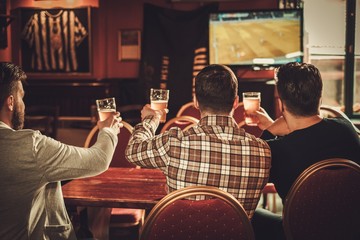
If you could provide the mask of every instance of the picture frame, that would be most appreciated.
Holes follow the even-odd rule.
[[[7,4],[6,0],[0,0],[0,49],[4,49],[7,48],[8,44],[7,35],[8,17],[7,14]]]
[[[52,76],[83,75],[87,76],[91,75],[92,71],[91,36],[91,11],[90,7],[83,7],[79,8],[53,8],[49,9],[29,8],[22,8],[20,11],[20,35],[21,41],[19,55],[19,62],[25,72],[30,76]]]
[[[121,61],[133,61],[140,60],[141,58],[141,31],[139,30],[134,29],[130,29],[128,30],[122,30],[118,31],[118,60]]]

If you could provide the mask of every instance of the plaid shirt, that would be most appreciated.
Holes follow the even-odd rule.
[[[126,156],[129,161],[140,166],[150,168],[160,168],[164,173],[167,179],[167,184],[170,192],[175,190],[194,185],[205,185],[217,187],[232,194],[243,206],[251,218],[259,200],[262,190],[268,181],[270,166],[271,155],[269,147],[266,142],[247,133],[234,122],[233,118],[225,116],[208,116],[201,119],[197,125],[184,132],[176,126],[161,134],[154,135],[159,123],[153,116],[144,118],[142,123],[136,125],[126,150]]]

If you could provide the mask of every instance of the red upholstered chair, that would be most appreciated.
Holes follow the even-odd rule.
[[[176,117],[183,116],[191,116],[196,118],[199,119],[201,118],[200,113],[200,111],[196,108],[195,107],[193,102],[190,102],[185,104],[178,110]],[[244,109],[243,104],[244,103],[240,102],[238,108],[234,110],[234,115],[233,115],[236,122],[240,123],[240,122],[244,121]]]
[[[128,162],[125,156],[125,150],[133,130],[133,127],[128,123],[124,121],[122,121],[122,122],[124,126],[120,131],[118,135],[118,145],[117,145],[111,162],[110,167],[135,167],[137,166],[133,164]],[[96,141],[96,140],[98,133],[98,128],[96,125],[90,132],[87,137],[85,141],[84,147],[89,147],[93,145]]]
[[[274,184],[272,183],[267,183],[263,189],[262,192],[263,198],[262,207],[265,209],[270,209],[268,202],[268,194],[272,194],[273,198],[272,200],[272,204],[271,211],[275,213],[277,212],[276,199],[277,190],[276,189]]]
[[[193,101],[188,103],[184,104],[179,110],[176,115],[176,117],[184,116],[191,116],[195,118],[199,119],[201,118],[199,110],[195,108]]]
[[[262,135],[263,129],[262,131],[259,127],[255,126],[250,126],[246,125],[244,121],[243,121],[239,123],[238,122],[239,127],[244,129],[246,132],[251,134],[255,136],[256,137],[260,137]]]
[[[170,119],[165,123],[160,132],[162,133],[171,128],[172,127],[178,127],[182,129],[184,129],[188,126],[195,123],[198,123],[199,120],[191,116],[181,116],[177,117]]]
[[[347,239],[351,240],[360,239],[360,222],[359,218],[360,214],[360,166],[352,161],[344,159],[329,159],[317,163],[311,166],[302,173],[293,184],[286,198],[283,211],[283,224],[287,240],[315,240],[323,239],[330,240]]]
[[[128,104],[130,105],[125,105],[117,107],[117,111],[119,111],[121,115],[121,118],[128,123],[133,126],[141,122],[141,111],[143,107],[143,105],[135,104]]]
[[[142,209],[118,208],[114,208],[111,210],[110,225],[110,230],[116,231],[116,229],[132,227],[138,226],[138,230],[143,225],[145,211]],[[125,150],[131,135],[133,128],[128,122],[122,121],[124,127],[120,131],[118,135],[118,142],[111,162],[110,167],[118,167],[129,168],[136,167],[136,165],[129,163],[125,157]],[[88,147],[94,144],[96,141],[98,131],[98,127],[96,125],[90,132],[87,137],[84,146]]]
[[[244,128],[246,132],[247,132],[256,136],[257,137],[261,136],[262,132],[262,130],[256,126],[247,126],[245,123],[244,110],[244,106],[243,102],[240,102],[238,107],[235,110],[233,116],[236,122],[238,123],[239,127]],[[184,104],[179,110],[176,116],[178,117],[183,116],[191,116],[200,119],[200,114],[199,110],[195,108],[195,107],[192,101],[188,103]]]
[[[239,102],[239,103],[238,107],[235,110],[233,116],[235,120],[239,125],[240,126],[246,125],[245,124],[245,113],[244,106],[243,102]]]
[[[183,131],[186,131],[192,127],[196,126],[198,123],[192,123],[188,125],[184,128],[183,127]]]
[[[215,187],[203,186],[191,186],[172,192],[162,199],[152,210],[146,220],[142,229],[140,237],[141,240],[168,239],[185,239],[208,240],[231,239],[237,240],[246,239],[254,239],[254,233],[249,219],[241,204],[230,194]],[[186,200],[197,195],[205,195],[204,200]]]

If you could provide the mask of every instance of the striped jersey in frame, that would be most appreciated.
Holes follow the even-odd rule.
[[[78,58],[76,50],[78,47],[88,35],[88,31],[78,18],[73,10],[62,9],[55,14],[52,14],[48,11],[44,10],[34,13],[27,22],[22,32],[22,37],[27,43],[32,50],[31,63],[32,70],[37,71],[55,71],[74,72],[78,70]]]

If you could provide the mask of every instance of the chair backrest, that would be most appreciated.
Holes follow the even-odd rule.
[[[129,104],[131,105],[125,105],[117,107],[117,110],[120,112],[122,119],[131,125],[134,126],[139,123],[141,122],[141,111],[143,107],[143,105],[133,104]]]
[[[183,127],[183,131],[186,131],[192,127],[196,126],[198,123],[192,123],[188,125],[184,128]]]
[[[283,224],[286,237],[289,240],[305,240],[325,239],[329,240],[336,239],[360,239],[360,227],[359,223],[360,209],[360,166],[349,160],[336,158],[320,161],[306,169],[297,179],[292,186],[286,198],[283,211]]]
[[[245,111],[243,102],[240,102],[238,108],[235,109],[234,114],[234,118],[236,122],[237,122],[239,127],[245,129],[245,131],[257,137],[260,137],[263,131],[258,127],[256,126],[249,126],[245,124]]]
[[[185,116],[191,116],[195,118],[199,119],[201,118],[200,113],[200,111],[196,108],[195,107],[193,102],[189,102],[185,104],[179,109],[179,110],[176,115],[176,117]]]
[[[238,122],[239,127],[244,129],[246,132],[251,134],[255,136],[256,137],[260,137],[262,135],[263,131],[264,130],[262,130],[257,126],[249,126],[245,124],[245,123],[244,121],[243,125],[239,125],[243,122],[239,123]]]
[[[194,117],[190,116],[178,116],[180,117],[175,117],[171,119],[170,119],[165,123],[160,132],[162,133],[171,128],[171,127],[175,127],[175,126],[180,128],[183,129],[192,124],[197,123],[198,123],[199,120]]]
[[[122,121],[124,127],[120,129],[120,133],[118,135],[118,143],[115,150],[112,161],[111,162],[110,167],[128,167],[130,168],[135,167],[137,166],[133,164],[129,162],[128,162],[125,156],[125,150],[132,133],[133,129],[133,127],[128,123],[124,121]],[[96,125],[90,132],[87,137],[85,141],[84,147],[89,147],[93,145],[96,141],[99,129]]]
[[[239,102],[239,104],[237,108],[235,110],[233,116],[236,122],[239,123],[244,122],[245,124],[245,111],[243,102]]]
[[[195,107],[193,102],[190,102],[185,104],[178,110],[176,117],[183,116],[191,116],[196,118],[199,119],[201,118],[200,113],[200,111],[196,108]],[[238,108],[236,108],[233,115],[236,122],[242,122],[244,119],[244,104],[241,102],[240,101]]]
[[[320,108],[320,114],[322,117],[333,118],[344,118],[348,120],[352,125],[359,136],[360,136],[360,129],[357,128],[348,117],[347,115],[338,108],[336,108],[331,106],[325,105],[321,105]]]
[[[320,108],[320,114],[321,116],[330,118],[335,117],[342,117],[348,119],[348,118],[344,112],[343,112],[338,108],[326,105],[321,105]]]
[[[26,107],[25,124],[24,128],[30,128],[35,130],[39,130],[43,135],[49,136],[56,139],[57,135],[58,128],[59,108],[58,106],[57,106],[38,105],[40,106],[32,106]]]
[[[167,239],[193,239],[200,240],[205,239],[209,240],[230,239],[254,239],[254,233],[249,218],[241,204],[230,194],[215,187],[207,186],[190,186],[170,193],[158,202],[149,214],[141,231],[140,240]],[[195,195],[200,195],[204,196],[204,200],[184,200]]]
[[[263,131],[259,128],[256,126],[247,126],[245,123],[244,111],[245,113],[243,102],[239,102],[238,106],[235,110],[233,116],[236,122],[238,123],[239,127],[244,128],[246,132],[252,134],[257,137],[260,137]],[[184,104],[179,110],[176,116],[176,117],[185,116],[191,116],[200,119],[200,113],[198,109],[196,109],[193,102],[189,102],[189,103]],[[186,127],[187,130],[190,127]]]

